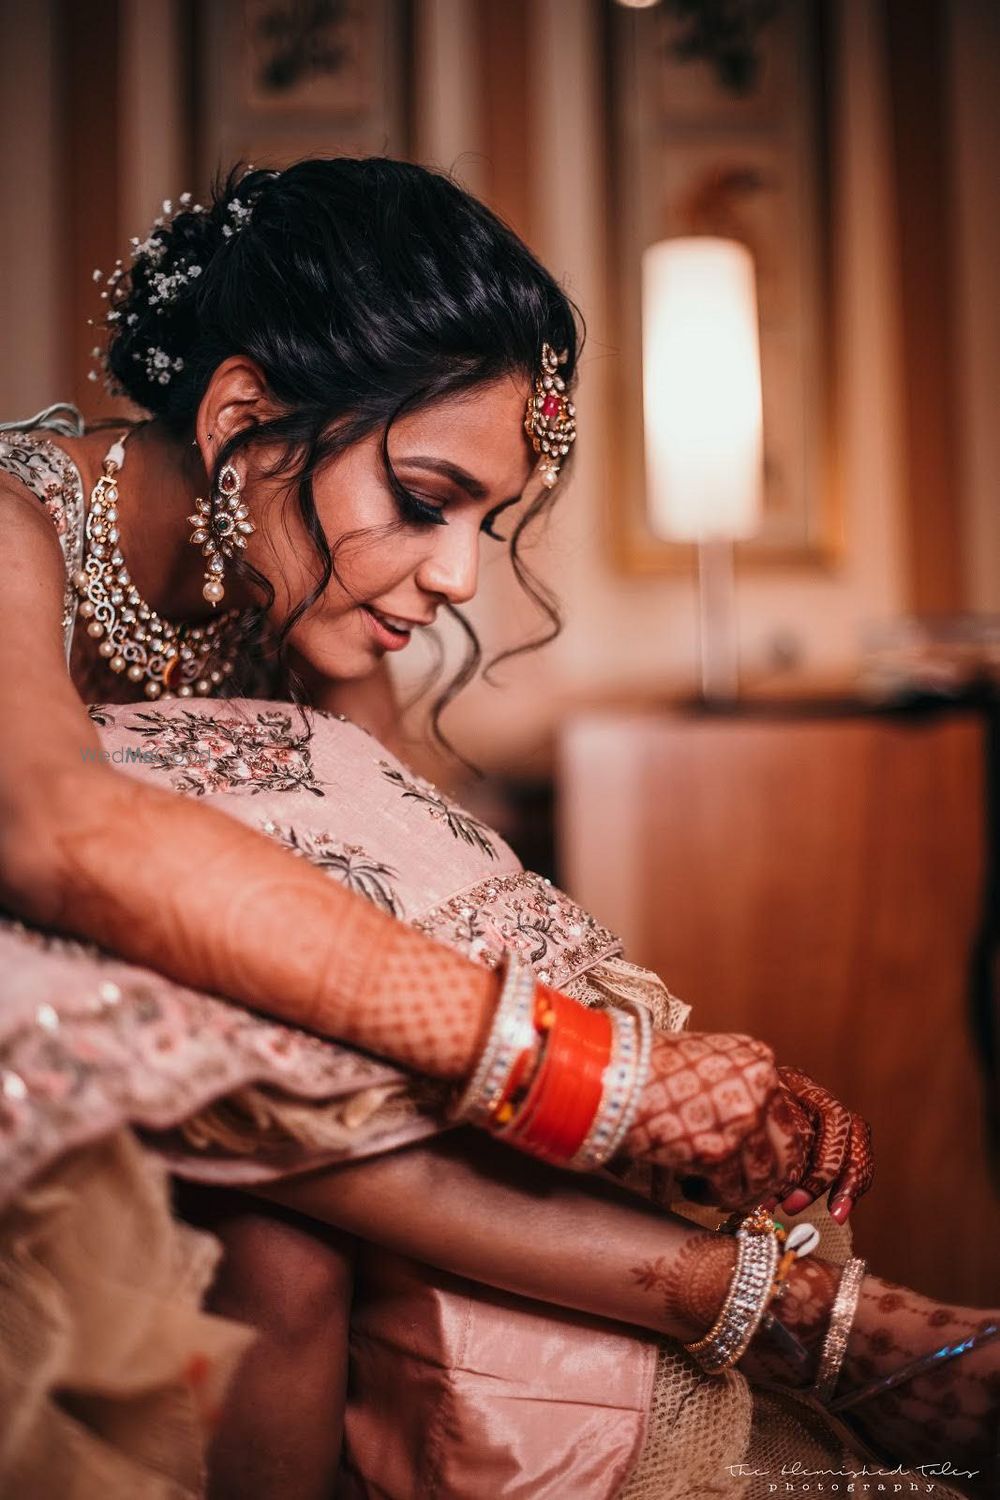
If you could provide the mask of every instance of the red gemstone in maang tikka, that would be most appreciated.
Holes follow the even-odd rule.
[[[576,436],[575,407],[566,394],[565,383],[558,372],[559,364],[566,361],[566,353],[559,357],[548,343],[542,346],[541,370],[534,382],[533,392],[528,401],[524,424],[534,449],[541,457],[539,470],[543,483],[549,487],[555,485],[563,457],[567,455]]]

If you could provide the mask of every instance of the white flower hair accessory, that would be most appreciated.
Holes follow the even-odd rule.
[[[128,300],[118,289],[123,278],[142,262],[149,290],[148,303],[150,307],[167,306],[202,276],[204,269],[198,252],[193,246],[186,258],[182,250],[170,269],[159,270],[170,248],[166,239],[159,231],[171,226],[175,218],[181,214],[204,215],[209,211],[202,204],[193,202],[191,192],[183,192],[175,205],[171,199],[163,200],[162,210],[144,240],[134,236],[131,241],[132,268],[128,273],[121,258],[106,279],[99,268],[91,274],[95,283],[107,280],[100,297],[111,304],[105,315],[104,326],[110,328],[123,320],[126,327],[134,327],[139,315],[132,311],[123,316],[121,308],[114,303]],[[142,366],[150,381],[164,386],[184,368],[184,359],[170,355],[154,344],[132,351],[132,359]],[[249,224],[253,211],[253,204],[234,196],[225,207],[226,221],[222,226],[222,237],[229,241]],[[125,395],[125,391],[114,381],[108,368],[106,352],[97,347],[92,352],[98,366],[90,371],[88,378],[97,382],[103,369],[106,389],[113,395]],[[89,319],[91,326],[97,326],[94,319]],[[250,164],[247,173],[255,170]]]

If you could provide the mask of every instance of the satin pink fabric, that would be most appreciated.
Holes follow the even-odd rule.
[[[371,1247],[365,1247],[352,1323],[351,1365],[342,1478],[337,1493],[346,1500],[473,1500],[569,1500],[612,1500],[636,1460],[645,1434],[656,1357],[655,1342],[618,1330],[614,1325],[484,1288]]]

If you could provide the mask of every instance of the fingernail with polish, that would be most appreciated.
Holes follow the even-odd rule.
[[[797,1189],[784,1200],[782,1205],[788,1213],[795,1214],[805,1209],[812,1201],[811,1196],[802,1189]]]
[[[835,1198],[830,1207],[830,1215],[837,1223],[841,1224],[845,1221],[849,1214],[853,1205],[852,1200],[848,1195],[842,1195]]]

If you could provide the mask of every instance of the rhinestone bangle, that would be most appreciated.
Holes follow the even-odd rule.
[[[649,1072],[652,1038],[652,1020],[648,1008],[631,1000],[609,1011],[614,1033],[612,1057],[605,1074],[601,1103],[586,1140],[569,1165],[577,1170],[596,1171],[616,1155],[635,1118]]]
[[[753,1227],[742,1227],[736,1231],[737,1259],[729,1290],[715,1323],[703,1338],[685,1346],[708,1374],[719,1374],[735,1365],[746,1351],[758,1328],[769,1303],[779,1254],[778,1238],[773,1228],[761,1230],[753,1219]]]
[[[621,1003],[636,1016],[639,1034],[638,1057],[632,1081],[632,1093],[607,1150],[606,1161],[613,1160],[620,1150],[635,1121],[650,1073],[653,1036],[653,1015],[647,1006],[638,1001],[626,1000]]]
[[[845,1264],[831,1312],[830,1322],[820,1355],[815,1382],[811,1394],[825,1405],[832,1397],[845,1357],[849,1335],[855,1317],[863,1279],[867,1269],[865,1260],[851,1257]]]
[[[534,1023],[535,976],[531,968],[523,966],[511,950],[506,950],[504,959],[505,967],[500,997],[486,1044],[470,1079],[449,1114],[451,1121],[487,1125],[502,1097],[515,1062],[524,1051],[536,1047],[538,1039]]]

